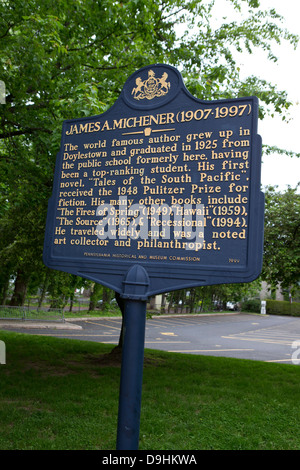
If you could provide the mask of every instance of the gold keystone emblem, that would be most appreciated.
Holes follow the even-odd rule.
[[[162,96],[168,93],[170,86],[170,82],[167,82],[168,75],[165,71],[160,79],[155,77],[155,72],[149,69],[148,74],[148,78],[143,81],[140,76],[136,80],[136,87],[132,89],[132,94],[134,94],[134,99],[140,100],[145,99],[152,100],[153,98]]]

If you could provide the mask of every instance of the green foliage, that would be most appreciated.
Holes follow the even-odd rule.
[[[261,309],[261,301],[258,299],[248,299],[244,301],[243,301],[241,305],[241,311],[243,312],[256,313],[260,313]]]
[[[268,282],[269,285],[274,288],[280,283],[282,289],[287,289],[291,291],[292,295],[297,290],[300,279],[300,273],[299,269],[300,263],[300,238],[299,234],[300,226],[300,195],[297,187],[293,189],[290,187],[284,192],[278,191],[273,187],[267,187],[265,191],[265,198],[266,202],[265,209],[264,256],[262,279]]]
[[[256,94],[260,99],[261,115],[279,113],[284,117],[290,105],[285,92],[254,77],[241,81],[235,55],[243,51],[253,53],[259,48],[263,49],[270,60],[276,60],[271,46],[285,41],[295,46],[298,38],[282,28],[281,19],[273,9],[268,12],[261,10],[257,0],[227,0],[236,13],[234,21],[224,19],[222,24],[214,26],[214,1],[180,0],[128,0],[121,2],[87,0],[83,1],[67,0],[8,0],[0,2],[0,79],[6,84],[6,104],[0,104],[1,129],[0,134],[0,296],[4,298],[10,278],[23,280],[25,291],[33,275],[45,279],[46,271],[42,261],[43,242],[48,200],[51,194],[56,155],[59,149],[62,121],[102,113],[115,102],[128,76],[137,69],[150,63],[164,62],[176,66],[181,70],[189,90],[194,95],[207,100]],[[60,275],[55,277],[59,284]]]
[[[92,293],[90,297],[89,311],[94,311],[98,307],[100,307],[101,311],[103,311],[109,307],[111,301],[114,297],[114,292],[110,289],[100,285],[101,284],[94,283],[93,289]]]
[[[225,310],[227,302],[230,302],[238,304],[252,298],[256,297],[259,293],[261,286],[260,278],[250,283],[224,284],[199,287],[174,291],[167,295],[167,299],[169,303],[169,311],[174,308],[175,312],[184,308],[188,309],[189,312],[195,312],[199,313],[212,310],[219,309]],[[243,310],[246,311],[253,311],[251,310]]]
[[[279,301],[275,300],[267,300],[266,303],[266,313],[272,315],[283,315],[300,316],[300,303],[298,302]]]

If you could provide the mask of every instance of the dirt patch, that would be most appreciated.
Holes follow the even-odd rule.
[[[108,353],[97,356],[91,356],[90,360],[91,359],[95,365],[102,367],[121,367],[122,357],[122,349],[118,347],[116,347],[113,349]]]
[[[116,347],[108,353],[102,355],[96,356],[89,356],[89,360],[95,365],[102,367],[121,367],[122,359],[122,350],[120,347]],[[153,357],[150,355],[145,354],[144,359],[144,366],[157,366],[161,365],[164,361],[164,359],[159,357]]]
[[[110,367],[117,368],[121,368],[122,362],[122,349],[119,347],[115,347],[110,352],[103,354],[87,354],[81,355],[77,358],[73,356],[56,362],[55,364],[50,364],[46,361],[40,360],[34,361],[27,359],[23,361],[21,365],[23,374],[29,371],[35,371],[43,376],[52,376],[61,377],[79,373],[88,370],[91,375],[98,376],[98,372],[99,368],[105,368]],[[151,356],[151,353],[145,353],[144,360],[144,367],[157,367],[161,365],[165,362],[165,359],[156,355]],[[9,368],[3,368],[3,372],[5,375],[9,375]]]

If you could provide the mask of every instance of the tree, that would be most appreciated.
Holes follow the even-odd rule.
[[[3,293],[9,276],[16,278],[14,302],[21,303],[33,272],[42,270],[42,255],[47,203],[51,193],[56,154],[59,148],[62,120],[102,113],[115,102],[128,76],[137,69],[150,63],[164,62],[179,67],[191,93],[200,98],[208,100],[257,94],[261,102],[260,112],[262,117],[267,113],[279,113],[284,117],[290,105],[285,92],[277,90],[275,86],[253,77],[241,81],[236,65],[235,51],[255,52],[256,48],[263,48],[269,60],[276,60],[271,46],[284,40],[296,46],[297,38],[281,26],[279,17],[273,9],[267,12],[260,9],[258,0],[228,0],[238,13],[243,12],[237,20],[225,22],[216,28],[212,27],[214,0],[126,0],[122,2],[107,0],[27,0],[0,0],[0,78],[6,85],[5,104],[0,104],[0,207],[0,263],[4,267],[1,282]]]
[[[280,284],[282,289],[287,289],[293,294],[299,288],[300,274],[300,194],[297,192],[299,185],[295,188],[288,187],[285,192],[279,191],[274,187],[266,187],[265,194],[266,201],[265,216],[264,249],[264,257],[262,278],[275,289]]]
[[[38,145],[44,144],[39,160],[44,156],[53,156],[57,152],[62,119],[98,114],[114,103],[128,75],[141,66],[156,62],[166,62],[180,67],[191,92],[203,99],[215,99],[253,94],[258,95],[262,102],[261,115],[271,110],[282,114],[289,106],[285,92],[278,92],[275,87],[254,77],[250,77],[243,82],[239,78],[239,73],[233,52],[247,50],[251,54],[257,47],[266,50],[269,60],[277,60],[272,51],[272,44],[286,40],[295,45],[298,39],[279,26],[280,18],[272,8],[269,12],[259,10],[259,0],[227,0],[239,11],[243,2],[248,6],[248,15],[239,21],[226,22],[215,30],[210,24],[215,1],[177,0],[132,0],[121,2],[85,0],[77,1],[31,0],[25,3],[19,0],[1,2],[1,50],[2,78],[7,88],[6,106],[1,106],[2,124],[0,139],[10,139],[21,135],[29,137],[30,143],[38,135]],[[176,27],[183,22],[186,26],[179,38]]]
[[[172,292],[167,295],[167,297],[169,304],[168,308],[170,312],[173,307],[176,311],[185,307],[186,307],[188,312],[199,311],[209,311],[217,307],[221,307],[222,310],[227,308],[226,307],[227,302],[241,303],[245,300],[257,296],[261,286],[260,278],[250,283],[222,284],[207,286],[197,287],[189,289],[184,289]]]
[[[97,283],[94,283],[93,290],[90,297],[89,311],[93,311],[97,308],[97,304],[101,299],[101,310],[104,310],[109,304],[112,299],[113,294],[112,290]]]

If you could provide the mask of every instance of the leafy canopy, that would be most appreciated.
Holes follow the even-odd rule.
[[[271,46],[286,41],[295,46],[298,39],[284,28],[280,17],[274,10],[262,11],[259,0],[227,0],[225,4],[235,12],[234,17],[216,22],[214,18],[220,2],[213,0],[28,0],[0,0],[0,78],[6,86],[5,104],[0,104],[0,259],[1,265],[0,284],[6,284],[8,276],[22,271],[22,279],[29,279],[34,271],[46,274],[42,261],[42,250],[48,199],[51,193],[56,154],[59,148],[62,120],[100,114],[115,102],[128,76],[137,69],[151,63],[168,63],[180,69],[190,92],[199,98],[207,100],[254,95],[259,96],[261,118],[267,113],[280,113],[284,118],[290,105],[286,92],[278,90],[272,85],[253,76],[241,81],[235,55],[242,52],[253,53],[258,49],[264,49],[269,60],[276,60]]]
[[[276,187],[267,187],[265,193],[266,202],[265,217],[264,266],[262,276],[274,289],[280,283],[283,289],[290,289],[292,294],[299,288],[300,276],[300,195],[297,188],[288,187],[287,191],[284,192],[278,191]]]

